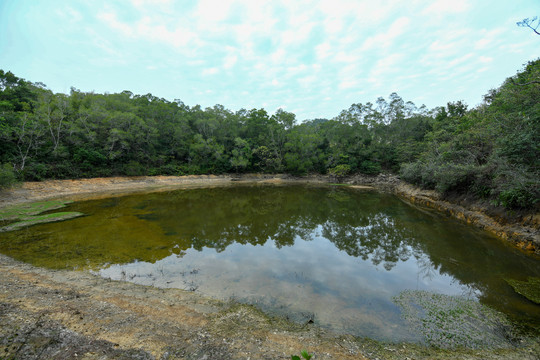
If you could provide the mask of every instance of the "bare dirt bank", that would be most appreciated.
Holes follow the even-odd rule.
[[[111,281],[83,271],[57,271],[37,268],[0,255],[0,359],[287,359],[305,349],[314,354],[315,359],[536,359],[539,353],[539,347],[495,350],[471,350],[449,351],[431,349],[411,344],[388,344],[329,333],[309,324],[293,324],[282,319],[270,317],[250,306],[212,300],[192,292],[173,289],[160,289],[123,282]],[[276,183],[289,182],[333,182],[332,178],[320,177],[297,179],[286,176],[266,176],[251,175],[242,177],[226,176],[151,177],[97,179],[27,183],[8,192],[0,193],[0,208],[11,204],[56,198],[81,199],[113,196],[139,191],[157,191],[188,187],[222,186],[240,181],[250,181]],[[395,179],[375,178],[371,181],[358,179],[346,180],[358,186],[367,185],[398,192],[399,187]]]

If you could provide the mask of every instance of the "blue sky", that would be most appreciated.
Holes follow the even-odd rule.
[[[484,94],[521,69],[523,64],[540,56],[540,37],[528,29],[517,27],[515,22],[540,14],[540,0],[333,0],[309,1],[207,0],[203,1],[141,0],[122,1],[0,0],[0,68],[33,82],[42,82],[55,92],[69,93],[72,86],[84,91],[113,93],[128,90],[138,94],[151,94],[171,100],[179,99],[191,107],[199,103],[203,108],[221,104],[234,111],[243,108],[264,108],[271,114],[279,108],[295,113],[298,119],[331,118],[354,103],[374,101],[395,91],[407,101],[430,108],[463,99],[470,107],[479,104]]]

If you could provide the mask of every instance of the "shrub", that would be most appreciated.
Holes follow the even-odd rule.
[[[349,165],[345,164],[341,164],[329,169],[329,174],[339,178],[345,177],[347,175],[351,172],[351,168]]]
[[[422,165],[418,162],[414,162],[412,163],[406,163],[401,165],[400,174],[401,178],[405,181],[413,184],[420,185],[422,184]]]
[[[501,205],[508,209],[525,209],[532,208],[538,201],[538,194],[534,191],[524,186],[520,186],[522,187],[518,187],[503,191],[499,195],[498,200]]]
[[[367,160],[365,160],[360,164],[359,169],[361,173],[369,175],[374,175],[379,174],[381,170],[381,166],[379,163]]]
[[[17,179],[12,166],[9,164],[4,164],[0,166],[0,189],[5,189],[9,188],[14,185],[17,181]]]
[[[456,191],[464,193],[468,191],[470,187],[474,182],[478,169],[478,168],[472,165],[466,165],[460,164],[448,163],[439,165],[435,172],[434,177],[436,184],[435,189],[442,193],[447,193],[452,191]]]
[[[145,174],[146,170],[141,164],[136,161],[130,161],[130,162],[124,165],[123,170],[124,173],[129,176],[141,176]]]
[[[22,172],[23,178],[29,181],[40,181],[44,179],[48,178],[49,171],[50,165],[41,163],[36,163],[32,162],[26,166]]]

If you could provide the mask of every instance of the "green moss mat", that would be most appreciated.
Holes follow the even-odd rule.
[[[38,224],[52,222],[61,221],[71,219],[77,217],[85,215],[79,212],[59,212],[50,214],[34,216],[29,217],[21,221],[15,222],[0,228],[0,232],[2,232],[18,230],[25,227]]]
[[[0,221],[8,224],[0,228],[0,232],[13,231],[29,226],[43,223],[59,221],[70,219],[84,215],[79,212],[61,212],[39,215],[44,212],[64,208],[73,201],[51,200],[53,201],[38,202],[18,205],[2,209],[0,209]]]
[[[538,304],[540,304],[540,278],[536,277],[529,277],[527,281],[521,281],[509,279],[505,279],[508,284],[512,286],[517,293]]]
[[[73,201],[52,200],[50,201],[38,202],[22,204],[1,209],[0,210],[0,221],[20,220],[28,216],[37,215],[47,211],[64,208]]]

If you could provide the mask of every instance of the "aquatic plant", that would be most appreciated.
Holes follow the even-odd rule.
[[[504,315],[476,301],[457,296],[452,296],[423,291],[405,290],[392,299],[402,309],[402,316],[412,327],[423,335],[426,342],[433,347],[450,349],[461,348],[506,348],[514,346],[513,328]]]

